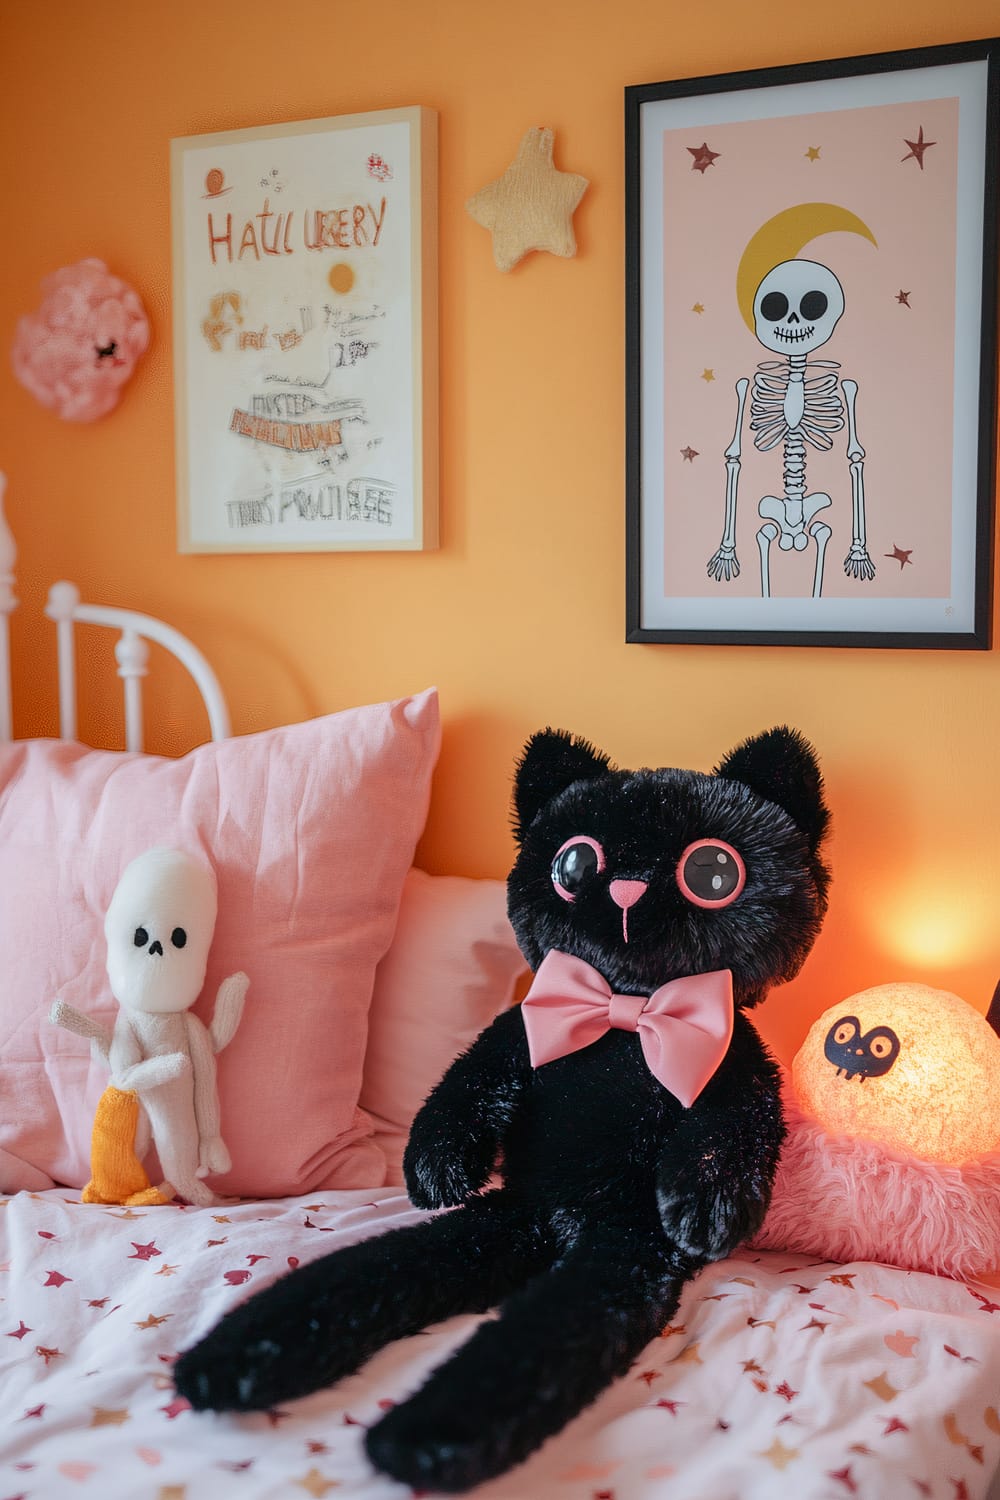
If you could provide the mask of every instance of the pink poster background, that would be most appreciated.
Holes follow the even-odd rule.
[[[744,415],[736,538],[740,578],[718,584],[705,569],[723,535],[726,487],[725,450],[733,438],[737,409],[736,380],[753,377],[757,362],[778,358],[760,345],[743,320],[736,298],[736,274],[745,246],[764,223],[783,210],[804,203],[833,204],[861,218],[878,242],[845,232],[823,234],[782,255],[822,262],[835,273],[845,292],[845,311],[829,342],[808,357],[839,361],[839,377],[858,381],[857,428],[866,456],[864,473],[868,547],[877,575],[869,582],[847,578],[842,567],[853,537],[846,422],[828,454],[807,446],[806,489],[830,494],[834,503],[821,514],[833,531],[826,555],[823,595],[829,598],[947,597],[950,591],[957,144],[958,100],[946,99],[664,131],[664,582],[667,597],[760,597],[757,502],[766,494],[783,495],[781,445],[765,454],[756,451],[750,431],[750,392]],[[801,553],[770,550],[771,596],[808,597],[812,592],[815,547]],[[718,156],[702,172],[692,151],[705,145]],[[920,162],[908,152],[922,129],[927,147]],[[896,549],[910,553],[906,563],[888,555]]]

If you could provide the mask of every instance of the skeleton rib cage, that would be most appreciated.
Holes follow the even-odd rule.
[[[805,442],[818,450],[829,451],[833,445],[833,435],[845,426],[844,407],[839,395],[838,361],[808,361],[798,369],[788,360],[760,362],[756,367],[751,398],[750,425],[755,447],[762,452],[768,452],[780,444],[785,444],[783,478],[786,499],[800,499],[805,492]],[[789,426],[786,413],[786,397],[793,370],[803,384],[803,409],[801,418],[794,428]]]
[[[845,422],[844,407],[839,395],[838,361],[806,361],[803,371],[804,405],[802,417],[795,430],[816,449],[828,450],[833,446],[832,434],[842,430]],[[788,438],[792,431],[785,418],[785,400],[793,369],[789,360],[776,360],[758,363],[753,384],[750,427],[754,434],[754,444],[761,452],[767,452]],[[821,372],[809,376],[811,371]]]

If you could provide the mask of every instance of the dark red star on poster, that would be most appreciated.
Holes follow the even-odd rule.
[[[910,308],[909,297],[911,292],[900,289],[895,299],[899,304]]]
[[[684,460],[689,462],[693,462],[694,458],[700,455],[698,451],[688,446],[680,450]]]
[[[713,152],[704,141],[699,148],[686,148],[693,157],[692,170],[696,170],[703,174],[719,157],[721,153]]]
[[[906,138],[903,139],[910,149],[900,161],[905,161],[912,158],[916,160],[921,170],[924,168],[923,157],[926,151],[937,143],[933,141],[925,141],[923,135],[923,129],[921,124],[918,131],[918,137],[916,141],[912,141]]]
[[[899,562],[901,571],[907,565],[912,565],[911,560],[912,549],[902,549],[895,544],[894,545],[893,551],[883,556]]]

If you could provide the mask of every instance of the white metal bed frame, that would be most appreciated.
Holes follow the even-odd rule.
[[[78,587],[62,580],[51,587],[44,614],[55,623],[57,635],[60,739],[75,740],[77,728],[77,705],[75,627],[77,623],[107,627],[120,632],[114,648],[118,675],[123,680],[126,744],[127,752],[141,752],[144,745],[142,680],[148,673],[149,641],[154,641],[172,654],[190,671],[207,710],[211,740],[227,739],[231,732],[228,708],[217,677],[205,657],[190,640],[173,627],[153,617],[130,610],[82,603]],[[13,738],[10,650],[10,616],[19,604],[14,591],[16,546],[2,508],[7,478],[0,472],[0,744]]]

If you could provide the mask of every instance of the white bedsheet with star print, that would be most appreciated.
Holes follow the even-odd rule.
[[[402,1500],[411,1492],[371,1473],[360,1442],[364,1426],[415,1386],[467,1333],[475,1319],[458,1318],[386,1350],[352,1380],[275,1412],[244,1417],[197,1415],[172,1393],[172,1359],[234,1303],[290,1267],[360,1237],[420,1217],[394,1189],[203,1209],[172,1206],[139,1211],[82,1205],[67,1191],[17,1195],[0,1209],[0,1500],[304,1500]],[[484,1500],[840,1500],[983,1500],[1000,1456],[1000,1291],[880,1266],[815,1264],[800,1256],[749,1253],[707,1269],[688,1289],[675,1322],[650,1344],[630,1374],[521,1468],[477,1491]]]

